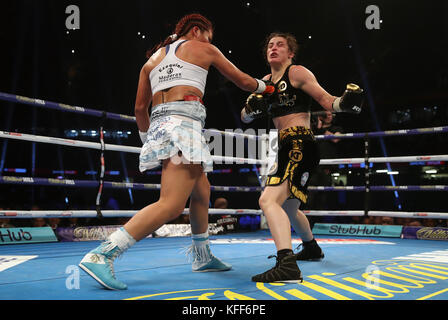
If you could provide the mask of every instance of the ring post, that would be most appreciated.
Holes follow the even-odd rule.
[[[103,115],[101,118],[100,124],[99,133],[101,148],[100,157],[99,182],[98,191],[96,199],[96,204],[97,218],[102,219],[103,215],[101,211],[101,202],[104,184],[105,168],[105,161],[104,154],[105,150],[104,133],[104,124],[107,117],[107,113],[103,111]]]
[[[364,216],[368,216],[368,212],[370,207],[370,176],[369,155],[369,138],[368,134],[365,134],[364,139],[364,156],[365,154],[364,162],[365,168],[364,172],[365,178],[365,192],[364,211]]]

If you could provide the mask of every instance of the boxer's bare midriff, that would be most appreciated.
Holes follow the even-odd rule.
[[[202,99],[203,95],[199,89],[189,86],[176,86],[156,93],[153,98],[153,106],[164,103],[175,101],[180,101],[184,100],[184,97],[190,95],[196,96]]]
[[[279,117],[274,118],[273,121],[276,129],[278,130],[282,130],[287,128],[299,126],[303,127],[307,129],[310,129],[310,113],[302,112],[300,113],[295,113]]]

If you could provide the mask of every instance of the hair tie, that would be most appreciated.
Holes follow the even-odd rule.
[[[172,40],[173,41],[177,40],[178,36],[177,34],[172,34],[170,37]]]

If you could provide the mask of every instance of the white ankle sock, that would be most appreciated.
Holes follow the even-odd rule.
[[[209,235],[207,230],[205,233],[197,234],[192,234],[192,238],[193,242],[195,242],[208,241]]]
[[[195,257],[201,261],[205,261],[210,259],[211,255],[209,237],[208,230],[207,232],[199,234],[192,234],[192,244],[191,249],[194,254]]]
[[[129,248],[135,244],[136,240],[126,231],[124,227],[121,227],[121,228],[112,233],[108,238],[109,241],[115,245],[117,245],[121,250],[125,250]]]

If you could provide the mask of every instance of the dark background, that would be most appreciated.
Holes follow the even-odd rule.
[[[448,126],[448,70],[447,65],[448,1],[359,1],[355,0],[315,1],[133,1],[106,1],[17,0],[2,1],[0,15],[0,91],[35,98],[123,114],[132,115],[139,72],[146,59],[145,52],[171,33],[178,19],[187,13],[198,12],[208,17],[215,25],[214,43],[238,68],[259,79],[269,72],[261,52],[262,40],[272,31],[292,32],[301,44],[298,62],[312,71],[322,86],[333,95],[341,95],[347,82],[359,83],[366,91],[367,102],[361,115],[339,114],[334,122],[346,132],[366,132],[405,128]],[[99,164],[99,151],[23,142],[1,140],[1,167],[3,175],[47,177],[61,177],[69,179],[95,180],[98,176],[83,174],[88,170],[97,171]],[[67,129],[98,129],[100,119],[0,101],[0,130],[48,136],[64,137]],[[0,185],[0,208],[29,209],[35,203],[41,208],[91,208],[95,204],[96,189],[86,189]],[[204,100],[208,110],[206,128],[228,129],[266,128],[266,123],[260,120],[247,127],[239,121],[239,112],[248,94],[242,91],[211,68]],[[371,140],[371,156],[381,156],[448,154],[447,134],[431,135],[376,139]],[[372,194],[371,208],[385,210],[447,211],[446,192],[400,192],[397,197],[391,191]],[[401,171],[393,180],[398,185],[448,184],[446,162],[416,164],[391,164],[392,169]],[[146,175],[138,173],[138,156],[134,154],[106,152],[106,170],[120,171],[119,176],[106,176],[106,180],[159,183],[160,175]],[[104,195],[105,206],[111,197],[117,200],[119,209],[138,209],[158,199],[158,191],[109,190]],[[214,173],[209,175],[212,185],[259,185],[256,173],[239,173],[240,168],[254,169],[249,166],[218,166],[214,169],[231,168],[231,173]],[[141,146],[135,124],[106,120],[106,130],[132,132],[124,138],[106,138],[106,143]],[[258,208],[256,193],[212,193],[212,202],[219,196],[228,197],[230,208]],[[333,200],[328,202],[333,208],[364,209],[363,196],[357,193],[332,193]],[[362,140],[342,140],[333,158],[363,157],[364,148]],[[333,166],[331,171],[340,171],[346,185],[364,185],[364,169]],[[67,30],[65,8],[72,3],[80,7],[81,21],[80,30]],[[380,30],[368,30],[365,25],[367,5],[379,6],[382,21]],[[373,174],[371,184],[388,185],[392,183],[389,176]],[[433,177],[423,173],[428,167],[435,167],[439,173]],[[8,168],[25,168],[27,173],[6,172]],[[53,170],[76,170],[77,174],[53,173]],[[98,138],[77,137],[82,140],[98,141]],[[322,109],[314,102],[313,111]],[[385,165],[378,165],[371,170],[382,169]]]

